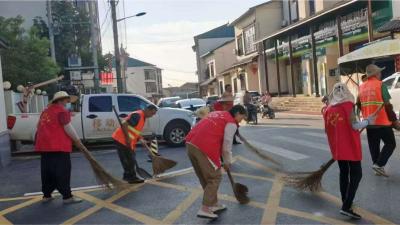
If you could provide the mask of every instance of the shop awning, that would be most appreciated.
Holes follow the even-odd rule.
[[[209,79],[200,84],[200,86],[205,86],[210,84],[214,82],[217,78],[215,77],[210,79]]]
[[[343,56],[338,59],[338,64],[342,64],[352,62],[364,60],[389,56],[396,55],[400,55],[400,40],[396,39],[392,40],[385,40],[374,43],[366,46],[347,54]]]

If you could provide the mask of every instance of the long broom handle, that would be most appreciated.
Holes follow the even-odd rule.
[[[234,189],[235,183],[232,175],[230,171],[230,169],[226,169],[226,173],[227,173],[229,179],[233,189]]]

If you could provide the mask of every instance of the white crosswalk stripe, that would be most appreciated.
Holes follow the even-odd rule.
[[[281,156],[288,159],[295,160],[300,160],[304,159],[309,158],[309,156],[292,151],[279,147],[264,143],[256,141],[249,141],[253,144],[262,150],[265,151]]]
[[[325,133],[321,133],[309,132],[304,132],[303,134],[314,137],[325,138],[327,137]]]
[[[284,142],[291,143],[296,145],[300,145],[309,148],[314,149],[318,149],[324,151],[330,151],[328,145],[326,144],[322,144],[311,141],[301,140],[301,138],[295,138],[279,136],[275,138]]]

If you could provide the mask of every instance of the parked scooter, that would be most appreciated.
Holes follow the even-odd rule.
[[[262,103],[260,100],[258,104],[259,112],[261,114],[262,118],[267,117],[270,119],[275,119],[275,113],[273,109],[267,104],[262,104]]]

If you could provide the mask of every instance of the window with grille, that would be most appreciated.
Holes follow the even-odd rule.
[[[156,82],[145,82],[146,92],[147,93],[153,93],[157,92],[157,87]]]
[[[254,52],[256,51],[256,47],[255,40],[256,39],[255,32],[255,25],[253,24],[244,30],[244,40],[245,50],[245,54],[249,54]]]
[[[244,54],[243,38],[243,35],[241,34],[239,35],[238,35],[236,39],[237,45],[237,55],[240,56]]]
[[[156,72],[155,70],[147,69],[146,69],[144,70],[145,74],[145,80],[156,80]]]
[[[214,62],[210,62],[209,65],[209,73],[211,78],[214,77],[215,77],[215,67]]]

